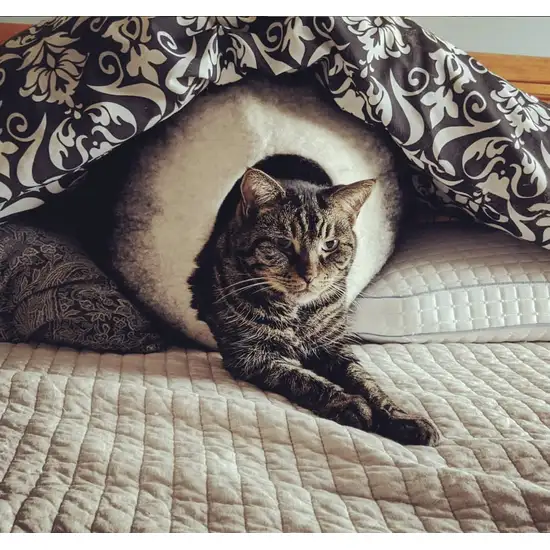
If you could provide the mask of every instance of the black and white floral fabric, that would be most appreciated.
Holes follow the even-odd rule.
[[[404,17],[360,17],[63,17],[49,20],[17,36],[0,47],[0,217],[4,220],[16,213],[38,207],[73,183],[89,163],[183,108],[210,84],[228,85],[256,71],[273,75],[311,69],[340,108],[388,132],[415,170],[417,191],[437,197],[441,203],[457,206],[477,220],[543,246],[550,247],[549,183],[550,173],[550,107],[491,73],[474,59]]]

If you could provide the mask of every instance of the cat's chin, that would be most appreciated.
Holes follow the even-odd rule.
[[[314,302],[319,299],[321,295],[318,292],[307,291],[297,294],[293,294],[293,298],[296,303],[301,306],[310,304]]]

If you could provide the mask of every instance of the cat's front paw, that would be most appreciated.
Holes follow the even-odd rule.
[[[426,418],[405,413],[389,415],[381,421],[376,422],[376,431],[381,435],[405,445],[413,445],[436,446],[440,440],[440,434],[437,428],[432,421]]]
[[[355,395],[343,394],[332,401],[325,411],[325,416],[341,424],[357,428],[364,431],[372,431],[373,427],[373,422],[372,409],[363,397]]]
[[[373,432],[404,445],[413,445],[436,446],[441,438],[438,430],[431,420],[423,417],[408,414],[398,409],[393,409],[391,413],[387,411],[376,411],[375,413],[363,396],[343,394],[339,398],[335,399],[325,411],[325,416],[341,424],[357,428],[364,431]]]

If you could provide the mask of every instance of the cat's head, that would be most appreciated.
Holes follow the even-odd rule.
[[[371,193],[374,180],[368,180],[346,185],[325,188],[304,182],[279,182],[258,169],[248,169],[241,181],[241,197],[236,216],[237,224],[232,236],[234,252],[245,275],[284,295],[285,299],[300,304],[306,304],[314,301],[330,291],[344,292],[344,282],[355,256],[356,240],[353,228],[359,212]]]

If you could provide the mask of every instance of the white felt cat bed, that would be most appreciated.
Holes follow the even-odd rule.
[[[197,313],[191,306],[192,298],[188,280],[196,266],[195,259],[208,239],[221,204],[248,167],[253,166],[267,157],[279,154],[299,155],[318,163],[335,185],[375,178],[377,182],[356,223],[358,249],[348,282],[348,302],[352,301],[380,269],[392,250],[394,221],[400,207],[400,198],[390,153],[365,125],[317,96],[311,87],[288,87],[280,83],[259,83],[248,79],[245,83],[224,87],[213,93],[201,95],[181,115],[163,125],[164,139],[147,146],[155,161],[142,161],[133,175],[119,206],[119,224],[125,226],[115,243],[114,260],[117,268],[140,299],[170,323],[194,339],[212,348],[216,345],[206,324],[197,319]]]

